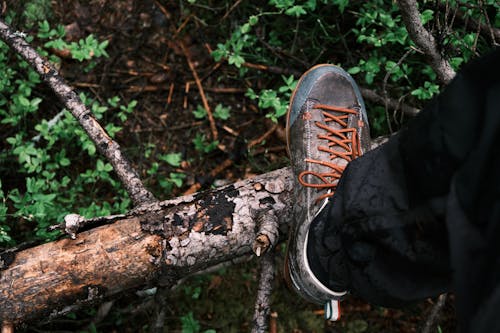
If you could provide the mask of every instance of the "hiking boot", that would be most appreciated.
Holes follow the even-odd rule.
[[[309,227],[316,216],[323,210],[334,193],[335,189],[345,167],[349,162],[362,154],[370,148],[369,127],[365,107],[358,87],[350,75],[340,68],[332,65],[317,65],[302,75],[291,98],[287,116],[286,132],[287,136],[287,146],[295,179],[293,212],[294,220],[290,228],[285,265],[285,276],[289,285],[304,298],[317,304],[326,304],[325,313],[326,319],[335,320],[339,317],[338,300],[347,294],[347,290],[332,290],[326,286],[315,276],[310,267],[306,253]]]

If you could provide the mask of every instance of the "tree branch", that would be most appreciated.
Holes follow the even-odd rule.
[[[77,120],[95,144],[100,153],[111,163],[114,169],[134,203],[136,205],[152,202],[156,200],[152,194],[145,188],[134,169],[122,153],[119,144],[111,138],[97,121],[91,112],[82,102],[78,96],[59,74],[56,70],[48,61],[44,59],[24,40],[20,34],[12,30],[4,21],[0,19],[0,38],[15,51],[20,55],[39,73],[41,77],[51,88]]]
[[[438,318],[439,314],[446,303],[447,295],[448,294],[441,294],[438,298],[436,303],[434,305],[421,332],[422,333],[430,333],[432,329],[435,325],[436,321]]]
[[[110,224],[80,233],[75,241],[68,238],[30,248],[5,257],[0,256],[0,261],[4,261],[4,268],[0,273],[0,321],[17,324],[36,320],[42,317],[47,319],[63,314],[75,304],[84,305],[102,302],[124,291],[154,285],[162,287],[170,287],[187,276],[223,262],[231,261],[251,253],[257,230],[257,217],[269,211],[270,204],[281,228],[285,229],[291,218],[292,173],[288,167],[220,188],[175,199],[141,206],[128,213],[127,217]]]
[[[138,206],[123,217],[113,216],[100,218],[106,221],[118,219],[113,223],[79,233],[76,239],[67,238],[14,252],[8,251],[0,254],[0,322],[17,324],[31,322],[43,317],[49,320],[70,311],[76,306],[98,303],[114,297],[125,291],[149,286],[170,287],[190,275],[227,262],[233,262],[252,253],[252,248],[258,234],[267,235],[272,246],[276,233],[271,224],[279,228],[280,233],[285,236],[291,216],[293,197],[293,176],[290,168],[283,168],[220,188],[161,202],[155,202]],[[263,215],[275,220],[277,224],[259,220]],[[375,140],[372,148],[384,140]]]
[[[399,7],[401,11],[401,14],[409,35],[415,43],[426,55],[429,59],[430,64],[434,71],[435,71],[441,82],[447,84],[455,76],[455,72],[447,60],[443,58],[439,51],[436,41],[433,35],[424,27],[420,18],[420,13],[417,7],[417,2],[414,0],[398,0]]]
[[[253,319],[253,324],[252,333],[263,333],[267,332],[270,313],[270,300],[272,292],[272,288],[275,272],[275,260],[273,252],[268,252],[261,258],[261,269],[259,286],[258,288]]]

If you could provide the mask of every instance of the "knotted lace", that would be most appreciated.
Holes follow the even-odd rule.
[[[328,190],[317,198],[316,202],[332,196],[345,167],[332,161],[339,158],[349,162],[361,155],[358,133],[356,128],[348,128],[348,117],[353,114],[355,115],[359,112],[353,109],[320,104],[316,104],[312,109],[321,110],[324,117],[324,122],[315,121],[314,125],[324,130],[324,134],[318,134],[317,138],[321,140],[326,140],[327,146],[319,145],[318,150],[329,153],[329,160],[319,160],[308,158],[304,160],[308,163],[315,163],[329,168],[330,170],[326,172],[320,172],[309,170],[301,172],[298,177],[299,183],[304,186]],[[320,179],[321,183],[310,183],[304,179],[309,175]],[[328,126],[335,123],[341,126],[338,129]],[[328,111],[333,111],[340,115],[335,115]]]

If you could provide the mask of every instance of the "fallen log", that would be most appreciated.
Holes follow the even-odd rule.
[[[75,305],[95,304],[117,296],[124,291],[157,285],[170,286],[187,276],[223,262],[231,261],[251,253],[260,217],[271,212],[278,217],[280,228],[285,232],[291,215],[290,202],[292,187],[291,172],[289,168],[284,168],[224,187],[166,201],[141,206],[128,213],[126,217],[108,225],[98,227],[78,234],[76,239],[66,238],[20,251],[12,258],[0,258],[4,268],[0,271],[0,320],[5,324],[16,324],[32,322],[41,318],[49,319],[65,313]]]

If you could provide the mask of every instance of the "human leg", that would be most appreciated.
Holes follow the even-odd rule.
[[[471,318],[473,313],[484,319],[496,317],[489,311],[477,312],[478,304],[499,302],[498,277],[498,243],[498,202],[498,163],[499,129],[497,121],[499,116],[498,104],[499,51],[488,57],[465,67],[443,93],[403,130],[383,146],[350,163],[343,173],[335,194],[326,208],[313,221],[308,236],[307,251],[308,263],[314,275],[324,285],[335,290],[349,290],[374,303],[385,305],[396,305],[434,295],[452,288],[452,284],[459,297],[458,309],[461,318]],[[468,238],[476,234],[484,236],[475,238],[472,247]],[[483,284],[480,277],[487,275],[489,283]],[[481,260],[474,260],[474,254],[482,253]],[[455,213],[463,211],[462,219]],[[476,229],[475,233],[463,232]]]

